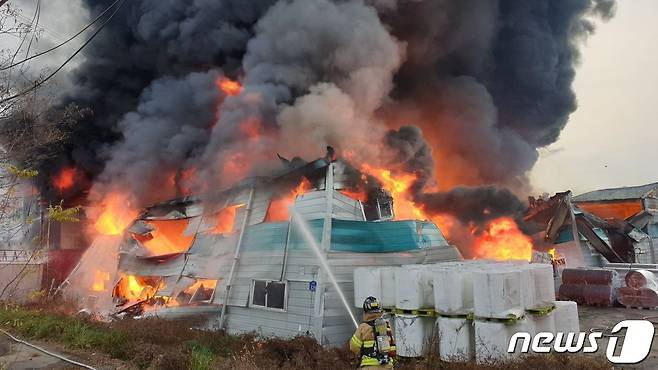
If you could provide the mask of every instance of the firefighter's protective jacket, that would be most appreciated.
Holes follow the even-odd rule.
[[[366,367],[369,369],[389,369],[393,368],[396,354],[396,349],[390,327],[388,327],[388,334],[391,340],[391,345],[388,351],[389,359],[388,363],[384,364],[380,364],[379,360],[375,357],[369,355],[376,345],[376,339],[372,326],[368,323],[381,317],[381,313],[376,313],[374,314],[366,314],[364,318],[365,323],[361,323],[350,340],[350,350],[354,353],[360,355],[360,367]]]

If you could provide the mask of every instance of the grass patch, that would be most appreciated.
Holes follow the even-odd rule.
[[[190,369],[194,370],[233,369],[245,370],[256,369],[298,369],[331,370],[355,368],[356,358],[345,348],[323,348],[312,338],[302,336],[288,340],[259,338],[253,334],[236,336],[196,329],[198,322],[188,321],[167,321],[158,319],[136,320],[121,320],[109,323],[98,322],[88,318],[67,314],[56,308],[5,306],[0,305],[0,327],[13,332],[28,340],[33,339],[55,342],[79,351],[100,352],[125,361],[129,368],[168,370]],[[401,359],[396,368],[404,370],[423,370],[438,369],[461,370],[502,370],[525,369],[552,370],[582,369],[589,370],[609,370],[612,366],[603,358],[570,354],[552,354],[539,356],[528,356],[516,361],[489,365],[478,365],[474,363],[446,363],[441,361],[434,354],[422,359]]]
[[[89,349],[100,350],[115,358],[126,359],[132,341],[128,333],[114,331],[102,324],[90,321],[85,318],[67,316],[49,313],[37,310],[27,310],[17,307],[5,306],[0,308],[0,326],[13,330],[28,339],[47,340],[55,341],[73,349]]]
[[[201,345],[195,344],[192,348],[191,355],[190,370],[210,370],[212,365],[215,360],[215,355],[208,347]]]

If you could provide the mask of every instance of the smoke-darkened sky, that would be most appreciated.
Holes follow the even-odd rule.
[[[658,167],[654,164],[658,155],[658,107],[655,100],[658,95],[658,37],[658,24],[655,20],[658,10],[658,2],[651,0],[618,1],[616,16],[604,24],[599,24],[597,31],[582,48],[582,64],[577,70],[574,87],[578,100],[578,108],[571,116],[569,122],[557,142],[540,151],[540,158],[530,174],[535,191],[555,192],[570,188],[577,193],[603,188],[641,184],[658,181]]]
[[[655,141],[658,136],[658,128],[653,122],[655,113],[652,98],[658,94],[658,73],[655,68],[658,63],[658,50],[655,44],[658,28],[651,17],[658,11],[658,4],[653,0],[618,1],[617,15],[606,23],[596,20],[597,30],[580,49],[582,55],[573,86],[578,102],[578,108],[571,116],[558,141],[540,151],[540,159],[531,171],[530,176],[535,192],[571,189],[578,192],[609,186],[630,185],[658,180],[658,169],[644,164],[642,160],[658,157]],[[86,22],[87,12],[80,7],[80,1],[48,0],[42,2],[41,24],[47,29],[37,49],[44,49],[48,41],[56,42],[71,34]],[[37,0],[18,0],[13,3],[24,9],[24,16],[30,18]],[[59,53],[41,60],[40,65],[58,65],[65,53]],[[332,90],[318,90],[317,95],[325,98]],[[0,44],[10,46],[15,41],[0,39]],[[258,64],[259,53],[252,53],[252,62]],[[312,97],[298,104],[313,105]],[[469,60],[469,55],[457,56],[462,59]],[[288,116],[295,117],[295,111],[290,111]],[[256,77],[268,79],[262,73]],[[396,68],[394,64],[382,68]],[[248,18],[247,13],[237,15]],[[407,50],[408,56],[415,50]],[[236,32],[235,37],[240,38],[240,33]]]

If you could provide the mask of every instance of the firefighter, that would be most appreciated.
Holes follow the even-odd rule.
[[[366,298],[363,304],[364,319],[355,332],[350,341],[350,350],[360,356],[359,361],[359,368],[378,369],[393,369],[396,355],[395,342],[388,321],[383,316],[379,303],[376,298],[371,296]]]

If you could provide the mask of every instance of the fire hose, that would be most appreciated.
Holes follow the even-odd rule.
[[[46,350],[42,348],[27,342],[19,339],[13,336],[5,330],[0,329],[0,333],[1,332],[10,338],[14,341],[18,343],[26,345],[30,347],[53,357],[57,358],[61,360],[80,367],[91,370],[96,370],[95,368],[90,366],[67,358],[55,353]]]

